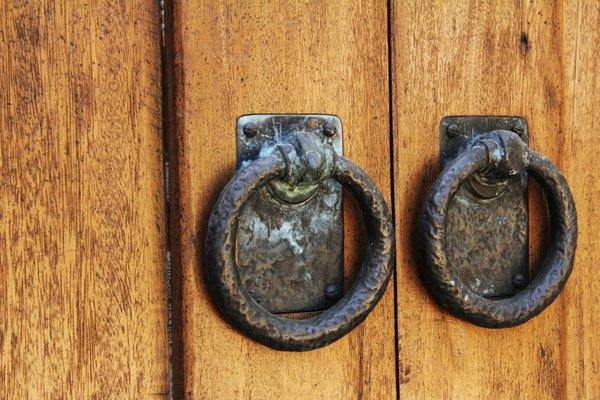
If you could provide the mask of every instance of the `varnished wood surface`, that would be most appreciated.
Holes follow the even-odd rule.
[[[160,31],[157,1],[120,2],[108,1],[91,2],[65,1],[3,2],[0,8],[0,199],[0,398],[7,399],[144,399],[167,398],[166,307],[164,277],[164,208],[161,170]]]
[[[510,2],[438,1],[419,3],[395,0],[392,5],[392,48],[394,164],[398,259],[398,320],[400,355],[400,399],[600,399],[598,362],[600,347],[596,334],[600,326],[597,310],[600,282],[595,266],[600,255],[595,228],[599,214],[594,204],[600,191],[598,176],[598,139],[594,130],[600,102],[598,72],[599,66],[600,19],[598,5],[587,1],[556,3],[537,1]],[[439,120],[446,115],[522,115],[529,121],[530,146],[550,158],[564,171],[576,199],[580,225],[579,246],[574,271],[561,296],[543,313],[525,325],[513,329],[492,330],[476,327],[453,317],[435,305],[418,278],[413,238],[421,202],[427,188],[438,173]],[[540,242],[544,216],[536,201],[531,201],[532,242]]]
[[[185,399],[395,399],[396,391],[393,282],[381,303],[362,325],[345,338],[325,348],[305,353],[277,352],[251,341],[233,329],[219,316],[206,292],[203,259],[203,244],[208,215],[221,189],[235,172],[235,124],[238,116],[249,113],[330,113],[338,115],[344,124],[345,155],[365,169],[390,201],[387,36],[387,3],[363,0],[355,2],[223,1],[202,2],[180,1],[175,3],[175,58],[177,70],[177,139],[173,144],[172,163],[177,163],[177,175],[172,177],[178,207],[172,233],[180,242],[181,254],[174,254],[175,268],[181,267],[183,278],[183,356]],[[356,243],[358,225],[348,218],[345,230],[347,244]],[[347,245],[348,264],[360,259],[355,246]]]

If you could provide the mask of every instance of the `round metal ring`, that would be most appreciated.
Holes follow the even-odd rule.
[[[353,194],[363,213],[366,238],[366,254],[351,288],[336,304],[314,317],[300,320],[288,319],[269,312],[254,300],[240,281],[236,265],[236,237],[238,217],[246,201],[258,190],[274,179],[283,178],[287,172],[285,159],[280,152],[274,152],[259,158],[240,170],[225,187],[213,209],[209,220],[206,245],[208,281],[214,300],[222,313],[231,323],[258,342],[278,350],[303,351],[322,347],[340,338],[362,322],[382,297],[392,272],[394,260],[394,235],[391,215],[382,195],[365,172],[352,162],[342,157],[337,157],[331,176],[345,186]]]
[[[512,297],[499,299],[489,299],[476,294],[465,285],[454,272],[446,251],[445,233],[447,212],[452,199],[462,183],[478,172],[495,167],[492,152],[484,145],[474,146],[465,151],[446,167],[432,187],[426,200],[420,222],[420,236],[425,280],[431,292],[440,303],[451,310],[460,317],[480,326],[494,328],[515,326],[524,323],[544,310],[557,296],[564,286],[571,272],[576,247],[577,229],[576,211],[572,195],[565,179],[558,169],[546,158],[527,148],[517,136],[503,131],[499,131],[500,145],[505,153],[501,162],[505,164],[508,157],[518,158],[519,169],[527,171],[544,189],[550,211],[552,232],[551,241],[541,268],[529,285]]]

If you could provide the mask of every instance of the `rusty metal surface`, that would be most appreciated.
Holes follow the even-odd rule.
[[[325,310],[343,295],[343,221],[341,213],[342,186],[333,179],[320,180],[305,180],[289,184],[280,180],[274,180],[249,198],[239,218],[237,244],[239,277],[252,297],[262,306],[272,313],[288,313]],[[294,133],[313,136],[318,140],[326,141],[337,155],[342,155],[342,127],[339,118],[329,115],[247,115],[239,118],[237,125],[237,149],[238,169],[242,168],[259,157],[261,150]],[[325,294],[329,287],[329,295]]]
[[[481,326],[495,328],[514,326],[525,322],[541,312],[559,295],[571,272],[576,248],[577,222],[574,202],[565,178],[549,160],[528,148],[516,133],[505,130],[498,130],[478,135],[469,147],[465,149],[447,165],[433,185],[425,201],[420,223],[420,233],[423,275],[431,293],[440,303],[462,318]],[[446,234],[448,223],[448,211],[461,186],[475,174],[482,173],[489,179],[503,180],[527,171],[545,191],[548,204],[552,237],[541,268],[528,285],[508,298],[487,298],[475,292],[463,282],[452,266]],[[466,237],[462,240],[472,246],[494,239],[489,237]]]
[[[357,166],[345,158],[335,155],[330,143],[301,133],[280,138],[275,146],[262,150],[259,158],[241,168],[225,187],[212,210],[208,226],[206,239],[207,275],[209,286],[216,304],[224,316],[239,329],[259,342],[278,350],[303,351],[324,346],[340,338],[362,322],[380,300],[386,288],[394,266],[394,235],[391,214],[381,194],[369,177]],[[237,268],[236,248],[238,219],[248,200],[270,182],[277,179],[290,183],[306,180],[314,182],[315,177],[324,180],[331,177],[346,187],[356,200],[363,213],[366,241],[366,254],[358,271],[354,284],[334,305],[314,317],[299,320],[289,319],[270,312],[254,300],[241,280]],[[317,152],[308,157],[306,148]],[[307,144],[307,139],[314,141]]]
[[[529,276],[528,267],[528,214],[527,173],[523,171],[506,179],[498,180],[487,180],[485,175],[475,174],[462,184],[454,196],[447,213],[446,238],[448,255],[451,265],[461,281],[477,294],[490,298],[514,295],[525,285]],[[523,118],[515,117],[491,117],[454,116],[443,118],[440,124],[440,159],[442,168],[449,164],[472,144],[480,134],[498,129],[507,130],[517,129],[522,140],[528,142],[527,126]]]

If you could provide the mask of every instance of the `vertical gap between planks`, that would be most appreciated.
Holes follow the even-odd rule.
[[[167,327],[169,347],[168,364],[169,400],[184,399],[183,342],[181,282],[182,277],[180,248],[181,240],[178,227],[180,212],[178,205],[179,193],[179,176],[178,165],[179,143],[177,137],[176,102],[175,47],[173,4],[173,0],[158,0],[160,5],[161,51],[161,66],[163,153],[163,181],[165,197],[165,218],[166,238],[165,261],[165,274],[167,293]]]
[[[394,52],[393,19],[393,0],[387,0],[387,51],[388,73],[388,111],[389,133],[389,158],[390,178],[389,183],[391,187],[390,194],[390,206],[393,224],[396,225],[395,198],[395,188],[394,173],[395,169],[394,156],[395,152],[394,147],[394,126],[393,122],[394,90],[393,60]],[[394,260],[394,277],[393,281],[394,299],[394,340],[395,362],[395,381],[396,399],[400,400],[400,362],[399,335],[398,304],[398,278],[396,260],[396,249],[393,254]],[[394,231],[394,239],[396,242],[395,229]]]

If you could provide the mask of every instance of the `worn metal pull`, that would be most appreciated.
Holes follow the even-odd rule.
[[[443,305],[464,319],[481,326],[495,328],[515,326],[524,323],[544,310],[559,294],[571,273],[576,246],[577,230],[576,212],[573,198],[565,178],[549,160],[529,148],[517,133],[505,129],[479,133],[475,132],[478,127],[506,123],[506,118],[489,119],[453,118],[465,129],[459,129],[456,124],[448,126],[454,136],[462,136],[462,144],[433,185],[425,201],[420,223],[420,234],[424,277],[431,293]],[[449,211],[458,192],[462,194],[461,202],[468,204],[467,210],[485,210],[492,200],[502,195],[502,190],[487,190],[491,195],[482,195],[481,190],[473,190],[474,182],[485,182],[488,189],[501,186],[525,173],[534,178],[544,190],[548,205],[552,231],[551,240],[541,268],[528,285],[526,276],[520,273],[513,277],[513,282],[520,290],[513,294],[495,297],[478,290],[476,284],[466,282],[470,279],[479,283],[485,274],[495,272],[487,265],[474,265],[461,278],[452,264],[450,254],[454,249],[448,246],[460,246],[457,264],[465,260],[476,263],[482,258],[508,262],[510,255],[498,250],[506,248],[505,244],[499,243],[494,235],[486,236],[473,235],[472,229],[467,222],[458,227],[449,225]],[[527,213],[518,215],[526,221],[512,221],[502,229],[503,220],[487,214],[488,223],[497,225],[496,232],[512,229],[516,231],[525,229],[524,235],[512,235],[525,239],[525,254],[526,244]],[[448,240],[451,231],[457,240]],[[468,191],[464,191],[464,185],[471,185]],[[501,207],[510,208],[505,201]],[[481,258],[477,249],[483,249]],[[515,229],[514,224],[522,224]]]
[[[383,295],[393,269],[394,239],[392,217],[382,195],[364,171],[352,162],[334,152],[326,135],[316,135],[301,128],[287,133],[277,129],[278,133],[274,140],[261,148],[257,158],[241,167],[225,187],[213,208],[209,221],[206,239],[207,273],[210,289],[220,311],[229,321],[243,332],[261,343],[278,350],[304,351],[324,346],[340,338],[362,322]],[[328,179],[334,179],[347,188],[357,201],[363,213],[366,238],[366,254],[352,287],[333,305],[319,314],[308,319],[290,319],[267,310],[250,292],[240,278],[236,241],[238,240],[238,220],[246,204],[262,188],[268,186],[275,190],[282,185],[292,189],[301,183],[306,187],[318,185]],[[274,116],[275,125],[289,121],[281,116]],[[272,186],[273,182],[279,182],[279,186]],[[293,122],[298,126],[298,117]]]

